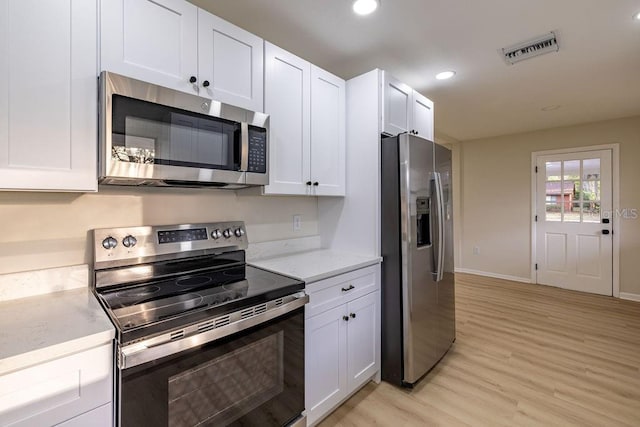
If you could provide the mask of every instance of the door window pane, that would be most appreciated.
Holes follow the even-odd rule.
[[[590,201],[588,202],[583,202],[583,222],[588,223],[601,223],[601,216],[600,201]]]
[[[561,162],[559,161],[557,162],[546,162],[546,173],[547,181],[560,181],[561,177]]]
[[[580,160],[570,160],[568,161],[564,161],[564,181],[574,181],[580,179]]]
[[[587,159],[583,160],[583,171],[582,175],[584,180],[600,180],[600,159],[598,158],[596,159]]]
[[[561,205],[560,204],[552,203],[546,203],[545,214],[545,220],[548,221],[552,221],[557,222],[561,221],[562,215],[561,209],[562,209]]]
[[[575,201],[571,202],[566,202],[565,206],[564,221],[567,222],[580,222],[581,218],[581,214],[580,203],[579,201]]]

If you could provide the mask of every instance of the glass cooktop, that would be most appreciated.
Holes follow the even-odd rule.
[[[99,297],[114,321],[121,337],[128,336],[128,341],[172,328],[214,317],[288,295],[304,289],[304,283],[298,280],[250,266],[243,265],[222,269],[217,269],[147,282],[142,284],[114,289],[98,291]]]

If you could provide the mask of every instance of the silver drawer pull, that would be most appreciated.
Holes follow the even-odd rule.
[[[347,292],[356,288],[352,285],[350,285],[346,288],[341,288],[342,292]]]

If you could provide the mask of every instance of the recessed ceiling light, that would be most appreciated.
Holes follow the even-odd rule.
[[[551,111],[556,110],[562,107],[560,106],[562,105],[551,105],[541,108],[541,111]]]
[[[452,78],[456,73],[457,72],[453,71],[449,70],[450,71],[444,71],[439,73],[434,77],[439,80],[444,80]]]
[[[638,12],[633,15],[633,19],[637,21],[640,21],[640,12]]]
[[[367,15],[372,13],[378,8],[379,2],[378,0],[355,0],[353,4],[353,10],[356,14],[361,15]]]

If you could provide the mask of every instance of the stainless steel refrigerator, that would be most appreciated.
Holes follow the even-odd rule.
[[[382,379],[396,385],[412,386],[434,366],[446,353],[455,339],[455,310],[453,248],[453,219],[451,191],[451,152],[446,148],[423,138],[408,134],[402,134],[395,137],[383,138],[382,143],[381,197],[382,281]]]

